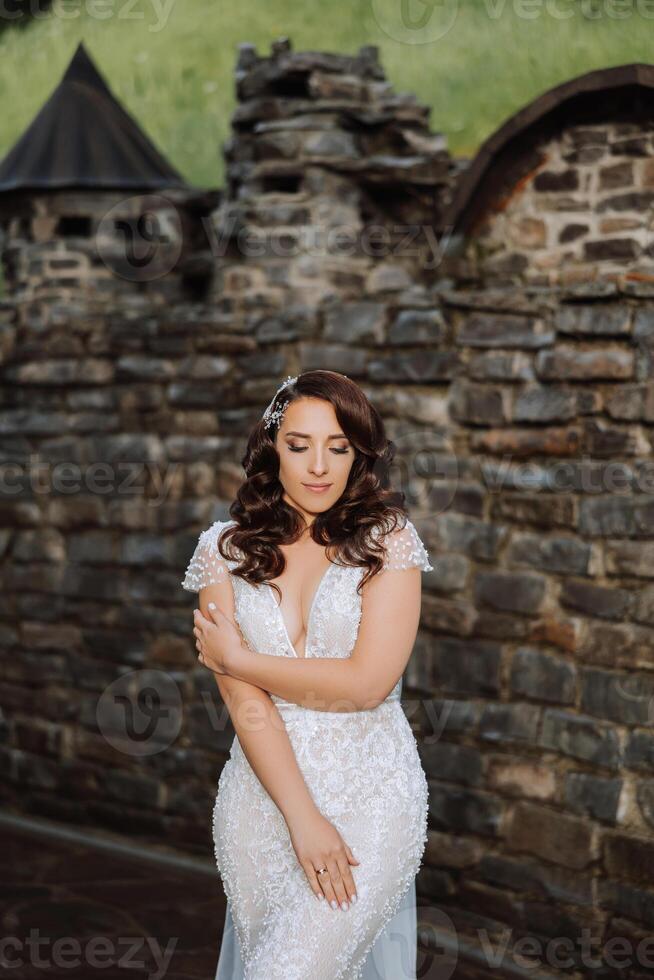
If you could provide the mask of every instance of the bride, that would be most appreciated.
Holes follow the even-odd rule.
[[[396,980],[415,977],[415,957],[399,971],[385,930],[408,909],[427,838],[428,786],[411,729],[399,701],[403,673],[416,638],[421,602],[420,570],[431,570],[428,554],[404,509],[387,487],[393,451],[380,417],[359,386],[340,373],[317,370],[286,378],[252,432],[242,461],[246,476],[230,509],[231,521],[216,521],[202,533],[181,584],[200,593],[193,629],[200,662],[213,671],[236,732],[229,758],[220,775],[213,816],[214,853],[228,901],[229,925],[232,919],[239,945],[232,980],[361,980],[362,976]],[[231,956],[220,950],[226,976]]]

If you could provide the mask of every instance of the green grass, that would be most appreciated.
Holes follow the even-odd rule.
[[[56,7],[74,16],[49,15],[21,30],[9,29],[0,36],[0,96],[3,108],[0,130],[0,155],[10,148],[55,87],[81,39],[112,89],[186,180],[198,186],[215,187],[223,183],[222,143],[229,135],[229,119],[235,105],[234,70],[238,43],[251,42],[266,55],[274,38],[290,36],[294,50],[315,49],[354,54],[362,44],[377,44],[389,80],[398,91],[411,91],[432,108],[431,129],[445,133],[452,153],[471,157],[481,142],[510,114],[552,86],[589,70],[635,61],[649,61],[654,21],[632,11],[623,19],[616,0],[602,0],[596,19],[586,16],[576,0],[558,0],[555,9],[572,12],[573,16],[556,18],[533,2],[524,2],[525,16],[519,16],[517,0],[459,0],[433,0],[433,15],[423,28],[405,30],[399,17],[403,0],[243,0],[232,5],[215,0],[177,0],[158,16],[151,0],[97,4],[97,11],[113,11],[108,19],[90,15],[92,0]],[[417,22],[427,10],[422,0],[406,0],[409,16]]]

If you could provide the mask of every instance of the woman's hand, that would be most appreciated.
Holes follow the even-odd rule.
[[[196,639],[196,648],[199,654],[199,661],[214,672],[221,674],[229,674],[229,666],[241,646],[241,637],[239,632],[231,621],[216,607],[215,603],[209,603],[209,611],[211,618],[205,617],[199,609],[194,609],[194,627],[193,632]]]
[[[333,824],[324,817],[316,807],[306,813],[304,812],[295,819],[286,818],[292,845],[298,859],[306,874],[313,892],[319,898],[326,897],[334,909],[343,902],[356,901],[356,888],[349,864],[357,865],[360,863]],[[328,873],[318,875],[316,871],[327,867]]]

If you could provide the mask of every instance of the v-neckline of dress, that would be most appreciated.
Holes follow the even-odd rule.
[[[311,633],[312,618],[317,599],[320,593],[329,573],[336,563],[330,562],[320,579],[313,596],[310,607],[307,622],[305,640],[305,653],[303,657],[299,655],[291,641],[281,608],[281,604],[278,604],[275,599],[275,594],[270,582],[266,582],[267,589],[272,599],[273,605],[279,616],[279,621],[283,631],[285,639],[292,654],[298,659],[306,659],[308,655],[310,637]]]

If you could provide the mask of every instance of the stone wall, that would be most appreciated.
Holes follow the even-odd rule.
[[[600,945],[617,936],[630,943],[632,972],[608,971],[603,976],[645,976],[646,957],[636,958],[637,945],[651,930],[649,867],[654,856],[652,793],[654,661],[652,601],[654,514],[651,497],[651,326],[654,310],[651,288],[617,283],[595,293],[591,287],[546,294],[527,289],[437,291],[433,299],[445,322],[439,350],[453,354],[458,364],[448,392],[447,447],[434,457],[425,532],[435,558],[435,570],[426,577],[419,656],[413,658],[410,679],[429,699],[420,707],[426,737],[422,753],[430,777],[432,826],[424,884],[460,930],[478,938],[485,928],[499,940],[503,923],[511,928],[509,948],[524,934],[543,943],[535,959],[543,966],[555,966],[554,940],[567,942],[582,977],[591,973],[579,960],[582,931],[589,928],[610,967],[620,961]]]
[[[51,319],[62,321],[70,304],[84,303],[88,309],[118,308],[128,303],[133,296],[154,308],[170,303],[190,300],[196,292],[205,293],[207,275],[214,271],[207,261],[208,244],[204,221],[220,200],[219,192],[176,188],[161,192],[65,189],[30,193],[20,189],[0,196],[0,227],[4,286],[7,296],[19,306],[20,313],[34,331],[47,327]]]
[[[593,124],[575,124],[574,119],[554,136],[540,141],[524,177],[478,222],[467,256],[476,276],[517,276],[533,284],[562,285],[599,279],[629,270],[632,275],[652,277],[654,269],[652,204],[654,200],[654,150],[652,121],[615,120]]]
[[[359,382],[383,415],[398,452],[394,475],[436,566],[424,582],[422,625],[404,684],[406,712],[416,734],[431,790],[429,842],[417,885],[423,921],[456,928],[461,960],[477,957],[466,976],[506,976],[515,941],[526,935],[544,975],[590,976],[580,956],[584,928],[601,943],[618,936],[631,945],[631,971],[621,973],[608,959],[595,977],[646,976],[635,949],[654,924],[650,869],[654,855],[654,744],[650,707],[654,693],[654,513],[650,491],[654,289],[600,257],[591,277],[575,283],[512,281],[505,271],[476,276],[458,260],[442,257],[430,268],[430,228],[439,236],[460,162],[452,160],[413,98],[392,92],[371,48],[352,57],[299,51],[280,41],[267,58],[244,46],[236,73],[240,102],[227,148],[228,188],[209,229],[216,267],[206,301],[156,302],[132,290],[104,305],[81,295],[62,318],[34,328],[19,298],[0,309],[6,336],[1,417],[4,456],[24,464],[31,452],[48,462],[136,464],[136,490],[24,492],[3,500],[3,619],[4,797],[13,808],[111,828],[207,854],[216,780],[233,734],[212,677],[197,664],[190,631],[193,600],[179,584],[200,530],[226,514],[242,473],[239,464],[248,433],[283,376],[318,366],[343,371]],[[132,673],[159,690],[181,727],[157,753],[137,755],[117,742],[125,710],[105,693]],[[484,937],[508,938],[508,951],[499,968],[484,960]],[[346,245],[320,235],[329,225],[352,234]],[[372,252],[366,236],[374,226],[384,245]],[[72,377],[63,362],[73,357],[81,370]],[[554,961],[569,951],[570,969]]]

